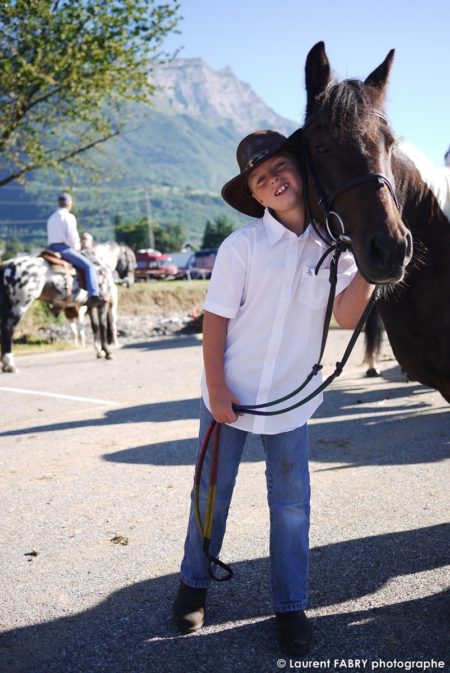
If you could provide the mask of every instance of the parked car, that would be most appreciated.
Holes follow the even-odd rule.
[[[165,280],[175,278],[178,273],[178,268],[170,256],[153,249],[145,249],[136,251],[136,261],[135,280],[145,280],[158,279]]]
[[[190,279],[209,279],[211,276],[218,250],[219,249],[205,249],[192,253],[190,257],[189,257],[185,266],[179,269],[178,277]]]

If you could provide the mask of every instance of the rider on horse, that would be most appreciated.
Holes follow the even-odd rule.
[[[47,223],[48,249],[59,253],[61,258],[71,263],[75,267],[83,272],[86,281],[88,296],[88,307],[96,306],[100,304],[98,279],[94,264],[85,256],[79,252],[80,248],[80,238],[78,233],[76,217],[70,212],[72,205],[72,196],[65,192],[59,195],[58,200],[58,208],[50,217]]]

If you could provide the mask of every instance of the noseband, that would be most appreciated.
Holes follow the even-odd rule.
[[[351,248],[351,236],[346,230],[343,219],[339,213],[334,209],[334,203],[340,195],[362,184],[369,182],[374,182],[377,189],[387,186],[398,211],[400,208],[393,184],[386,176],[380,173],[371,173],[353,178],[336,188],[327,196],[324,192],[317,177],[304,133],[301,133],[301,155],[302,173],[305,186],[305,203],[308,218],[321,238],[328,243],[330,239],[334,242],[340,241]],[[323,235],[312,213],[308,197],[307,182],[308,176],[320,207],[324,215],[326,232],[329,237],[328,241]],[[332,219],[336,220],[341,230],[337,235],[333,233],[330,223]],[[375,115],[386,121],[384,116],[379,111],[372,111]],[[306,121],[303,131],[312,123],[313,119]]]

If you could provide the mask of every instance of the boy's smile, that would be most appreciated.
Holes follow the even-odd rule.
[[[303,184],[297,164],[294,158],[287,153],[275,155],[256,167],[251,173],[248,179],[248,187],[254,199],[264,207],[271,209],[279,221],[290,229],[303,231],[304,217]]]
[[[280,187],[275,193],[275,196],[278,196],[284,192],[289,186],[289,185],[290,184],[286,183]]]

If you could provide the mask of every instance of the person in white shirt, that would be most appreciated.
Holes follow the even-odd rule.
[[[232,233],[220,246],[204,305],[203,350],[204,357],[199,446],[213,420],[220,424],[220,452],[210,550],[217,558],[225,531],[227,514],[245,441],[249,432],[259,434],[265,451],[267,487],[270,513],[270,552],[273,608],[280,648],[291,655],[302,655],[310,651],[312,630],[306,616],[309,544],[308,540],[310,499],[308,461],[307,421],[320,404],[321,396],[290,412],[265,417],[236,412],[233,405],[251,405],[269,402],[294,390],[311,370],[318,358],[329,290],[329,255],[317,276],[313,271],[327,247],[305,218],[303,185],[297,159],[290,152],[290,139],[272,130],[254,132],[242,140],[236,152],[240,173],[223,187],[222,195],[226,202],[241,212],[256,218],[243,228]],[[178,629],[184,633],[194,632],[203,626],[209,580],[208,565],[192,502],[181,572],[181,580],[173,610]],[[374,289],[358,272],[351,252],[340,257],[334,312],[337,323],[346,328],[355,327]],[[199,485],[201,513],[205,514],[210,470],[210,452],[207,452]],[[302,392],[291,404],[315,389],[321,381],[319,372]]]
[[[55,251],[60,253],[61,257],[83,271],[85,276],[88,296],[88,307],[96,306],[100,304],[98,279],[94,264],[80,252],[80,238],[78,233],[76,217],[70,212],[72,205],[72,196],[65,192],[58,195],[58,208],[50,217],[47,222],[47,229],[48,249]]]

